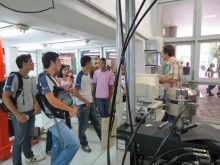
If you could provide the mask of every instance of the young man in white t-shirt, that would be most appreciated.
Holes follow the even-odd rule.
[[[79,123],[78,134],[81,146],[82,149],[86,152],[91,152],[91,150],[88,144],[87,138],[85,133],[88,125],[88,120],[90,119],[100,140],[101,140],[101,130],[100,123],[93,105],[93,101],[91,87],[90,77],[89,72],[92,67],[92,64],[91,57],[87,56],[82,56],[81,60],[81,64],[82,70],[78,73],[76,77],[75,84],[74,94],[76,98],[76,102],[79,108],[78,111],[78,117]]]
[[[79,148],[79,144],[72,131],[68,128],[66,124],[61,121],[61,119],[56,118],[57,122],[57,124],[55,124],[55,120],[47,117],[42,111],[44,129],[45,128],[49,130],[52,134],[52,138],[53,142],[52,148],[51,163],[53,165],[70,164],[70,163],[75,155]],[[52,78],[57,84],[55,85],[59,86],[54,76],[60,71],[61,65],[59,57],[59,54],[58,54],[54,52],[48,52],[43,55],[42,60],[43,65],[45,70],[45,72],[41,74],[39,78],[40,84],[42,88],[42,93],[53,107],[64,110],[69,112],[70,117],[74,116],[77,112],[77,107],[73,106],[69,106],[65,104],[59,99],[54,96],[53,90],[54,84],[50,78]],[[57,131],[57,126],[58,126],[61,138],[61,139],[59,139],[58,130]],[[62,140],[63,145],[64,143],[64,147],[63,149],[60,143],[60,140]]]
[[[27,163],[40,161],[45,159],[45,156],[40,156],[34,155],[31,149],[31,144],[32,138],[34,131],[35,119],[35,115],[38,111],[38,105],[35,98],[32,93],[33,87],[31,83],[31,79],[28,74],[32,70],[34,70],[34,64],[31,58],[31,54],[21,54],[16,59],[16,63],[19,69],[18,73],[19,75],[14,74],[10,74],[5,83],[5,86],[3,90],[3,97],[2,99],[7,108],[11,111],[9,113],[13,123],[15,138],[13,145],[12,157],[13,165],[22,165],[21,152],[23,151]],[[20,94],[16,100],[17,106],[14,105],[10,97],[15,98],[17,91],[19,87],[19,76],[20,75],[23,83],[22,90]]]

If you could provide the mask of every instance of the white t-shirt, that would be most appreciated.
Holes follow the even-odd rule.
[[[42,94],[47,94],[45,93],[53,92],[53,90],[54,84],[46,74],[47,74],[49,73],[45,72],[40,76],[40,84],[42,87]],[[44,128],[48,129],[49,128],[54,125],[55,125],[55,123],[54,119],[48,118],[45,114],[44,112],[40,113],[42,114],[42,119]],[[59,86],[59,85],[56,80],[55,77],[54,77],[50,75],[51,78],[55,81],[57,86]],[[56,117],[57,121],[58,122],[62,120],[58,118],[57,119]]]
[[[29,76],[28,78],[22,77],[23,85],[23,89],[20,95],[18,96],[17,101],[17,110],[20,112],[25,112],[29,111],[33,109],[33,89],[31,81],[31,79]],[[18,78],[16,74],[10,74],[5,83],[4,89],[3,90],[7,91],[11,91],[12,93],[12,97],[15,97],[18,87]]]
[[[93,102],[92,97],[91,82],[90,75],[88,74],[84,74],[81,70],[77,75],[75,79],[75,88],[79,89],[79,92],[81,96],[85,98],[91,103]],[[77,98],[76,99],[76,104],[79,105],[85,104],[84,102]]]

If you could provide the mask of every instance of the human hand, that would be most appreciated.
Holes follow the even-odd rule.
[[[75,116],[78,110],[79,109],[75,106],[74,106],[70,108],[72,109],[69,111],[69,113],[70,117]]]
[[[15,116],[18,122],[24,123],[29,119],[26,118],[26,114],[18,112]]]
[[[38,104],[36,103],[33,104],[34,114],[33,112],[34,115],[38,113]]]
[[[86,104],[86,108],[89,108],[90,107],[90,103],[87,99],[85,103]]]

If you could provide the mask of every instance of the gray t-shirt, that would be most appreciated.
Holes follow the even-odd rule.
[[[79,89],[79,93],[91,103],[93,102],[92,99],[91,81],[90,76],[89,74],[84,74],[81,70],[77,75],[75,81],[75,88]],[[77,98],[76,99],[76,104],[79,105],[85,104],[84,102]]]
[[[33,109],[33,89],[31,81],[31,79],[29,76],[28,78],[22,77],[23,83],[23,89],[20,95],[18,96],[17,101],[17,110],[20,112],[25,112],[29,111]],[[17,89],[18,89],[18,78],[16,74],[10,74],[5,83],[5,85],[3,90],[6,91],[11,91],[12,93],[12,97],[15,97]]]

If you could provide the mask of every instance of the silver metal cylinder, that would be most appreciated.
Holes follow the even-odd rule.
[[[178,116],[181,111],[189,104],[196,103],[196,99],[197,93],[193,90],[188,88],[186,89],[181,89],[171,88],[167,91],[166,95],[167,94],[166,98],[167,106],[166,112],[169,114],[176,116]],[[196,107],[194,106],[188,106],[184,113],[183,113],[181,117],[190,118],[196,114]]]

